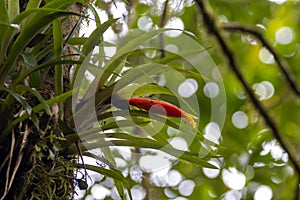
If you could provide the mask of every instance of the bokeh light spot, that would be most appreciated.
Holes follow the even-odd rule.
[[[144,31],[148,31],[153,25],[153,22],[151,18],[146,16],[143,16],[138,19],[138,24],[137,22],[138,28],[139,28]]]
[[[110,58],[114,56],[116,54],[117,48],[113,46],[114,47],[104,47],[105,56],[106,56]]]
[[[201,169],[203,170],[203,172],[207,177],[212,179],[217,177],[220,173],[220,170],[218,169],[206,168]],[[207,162],[217,167],[219,167],[219,165],[215,159],[213,159]]]
[[[127,5],[123,2],[116,2],[116,6],[111,6],[111,13],[113,13],[113,17],[116,18],[122,18],[122,17],[127,15],[128,14],[128,10],[126,8]]]
[[[254,89],[256,94],[260,96],[259,98],[260,100],[264,100],[268,99],[272,97],[275,91],[274,87],[271,83],[267,81],[262,81],[264,82],[254,84],[253,86],[253,90]]]
[[[141,182],[142,178],[142,171],[140,167],[136,165],[135,165],[131,167],[130,170],[130,175],[131,179],[137,182]]]
[[[203,89],[205,96],[207,96],[209,98],[216,98],[214,97],[218,96],[219,92],[219,88],[217,84],[213,82],[209,82],[207,83],[206,83]]]
[[[242,199],[242,195],[240,191],[234,190],[230,190],[223,195],[222,196],[222,200],[238,200]]]
[[[127,164],[126,163],[123,159],[117,157],[116,156],[115,161],[118,167],[122,168],[126,167]]]
[[[178,53],[179,51],[178,47],[176,45],[172,44],[169,44],[165,46],[165,50],[168,51],[172,52],[173,53]]]
[[[268,200],[272,199],[273,193],[272,194],[272,190],[269,186],[263,185],[261,186],[259,186],[256,191],[254,195],[254,200]]]
[[[169,170],[167,177],[166,182],[167,180],[168,185],[173,187],[179,184],[182,180],[182,175],[176,170],[171,170],[170,172]]]
[[[139,163],[142,170],[148,172],[152,172],[160,170],[166,167],[170,166],[170,164],[171,164],[169,160],[160,155],[145,155],[140,158]]]
[[[183,132],[181,132],[181,131],[172,127],[168,127],[167,133],[169,137],[173,137]]]
[[[176,194],[172,191],[172,190],[168,188],[164,188],[164,194],[169,198],[173,199],[178,195]]]
[[[183,150],[184,151],[188,150],[188,146],[186,140],[181,137],[175,137],[169,140],[170,145],[179,150]]]
[[[234,190],[242,190],[240,189],[244,188],[246,182],[246,178],[244,174],[238,171],[234,168],[230,167],[227,171],[227,169],[224,169],[222,172],[222,176],[224,184],[228,187]]]
[[[221,133],[220,128],[218,124],[214,122],[211,122],[207,124],[204,130],[204,137],[208,140],[215,143],[216,144],[218,144],[219,139],[221,135]]]
[[[145,198],[146,194],[146,193],[142,186],[138,185],[136,185],[132,187],[131,191],[132,195],[134,198],[134,200],[143,200]]]
[[[99,184],[97,184],[93,186],[91,190],[91,192],[94,198],[97,199],[104,199],[105,197],[110,195],[111,194],[110,190],[104,187]]]
[[[185,181],[181,182],[178,188],[179,193],[184,196],[190,196],[192,193],[194,189],[195,185],[195,183],[191,180],[183,180]]]
[[[289,27],[285,26],[283,27],[282,27],[276,31],[275,35],[276,41],[280,44],[284,44],[282,45],[288,44],[293,41],[294,35],[292,29]]]
[[[274,58],[272,54],[264,47],[262,47],[259,52],[259,57],[262,62],[266,64],[270,64],[274,63]]]
[[[232,116],[232,122],[235,127],[241,129],[246,128],[248,125],[248,117],[245,112],[241,111],[239,111],[235,112]]]
[[[285,0],[270,0],[268,1],[273,2],[279,5],[284,3],[285,2],[287,1]]]
[[[179,85],[178,90],[179,95],[183,97],[184,98],[188,98],[192,96],[197,90],[198,88],[198,84],[196,80],[192,79],[186,79],[184,82]]]
[[[182,34],[182,31],[181,30],[184,30],[184,25],[183,21],[179,18],[178,17],[174,17],[170,19],[169,20],[166,25],[165,28],[178,29],[180,30],[175,30],[166,31],[165,34],[169,37],[177,37]]]
[[[187,198],[183,197],[177,197],[173,200],[189,200]]]
[[[275,140],[273,140],[269,142],[263,142],[262,146],[263,148],[263,149],[260,153],[260,155],[268,155],[266,154],[271,153],[272,157],[276,160],[280,160],[280,159],[284,161],[284,160],[288,159],[286,157],[286,153],[283,151],[282,147],[279,146]]]

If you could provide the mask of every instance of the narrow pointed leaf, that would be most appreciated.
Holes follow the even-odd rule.
[[[27,25],[24,26],[23,29],[12,46],[8,55],[8,57],[2,68],[0,68],[0,74],[2,75],[0,78],[0,84],[3,84],[5,80],[6,75],[8,74],[11,69],[12,71],[14,65],[15,65],[17,59],[21,52],[26,46],[42,28],[49,24],[55,19],[63,16],[72,15],[79,15],[79,14],[72,12],[61,11],[57,11],[53,13],[52,12],[45,14],[44,14],[38,18]]]
[[[16,17],[19,13],[19,0],[9,0],[8,3],[8,11],[9,19],[11,20],[15,18],[15,15]]]
[[[4,138],[9,134],[13,127],[14,127],[20,122],[26,119],[31,116],[27,113],[25,113],[25,114],[19,117],[9,124],[6,128],[0,135],[0,140],[1,142],[4,141]],[[71,90],[67,92],[53,98],[46,101],[46,103],[50,106],[54,104],[62,101],[69,97],[73,94],[73,90]],[[35,114],[36,113],[44,109],[45,108],[42,102],[36,106],[32,108],[32,110]],[[1,143],[0,144],[1,146]]]
[[[99,45],[102,40],[103,36],[103,33],[114,23],[119,19],[111,19],[102,24],[98,27],[96,29],[90,36],[89,38],[84,45],[82,51],[85,55],[87,55],[93,50],[95,46]]]
[[[0,14],[1,12],[0,17],[0,22],[3,23],[7,23],[8,25],[9,21],[9,18],[7,8],[6,2],[5,0],[1,0],[0,3]]]
[[[38,130],[39,128],[39,124],[37,116],[36,117],[35,113],[32,108],[25,100],[22,96],[12,90],[5,88],[3,88],[1,89],[7,92],[15,98],[22,106],[26,111],[29,116],[37,128]]]

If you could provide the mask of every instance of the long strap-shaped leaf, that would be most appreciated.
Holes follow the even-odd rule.
[[[32,108],[25,100],[22,96],[12,90],[6,88],[2,88],[0,89],[7,92],[17,100],[22,106],[26,111],[28,115],[31,119],[37,128],[39,128],[39,124],[37,116],[36,117],[35,113]]]
[[[81,62],[80,61],[72,60],[68,60],[54,59],[56,60],[52,60],[48,62],[46,62],[44,63],[33,67],[21,74],[13,81],[13,84],[16,84],[20,82],[25,78],[31,74],[37,71],[45,68],[51,66],[61,64],[81,64]]]
[[[84,64],[84,59],[89,57],[91,54],[94,47],[100,44],[103,40],[103,33],[118,19],[110,19],[97,27],[92,33],[90,36],[85,42],[83,46],[82,51],[85,56],[86,57],[81,57],[81,59],[80,59]],[[76,80],[76,78],[81,66],[77,66],[74,73],[74,76]],[[98,78],[94,79],[97,80],[97,79]],[[75,83],[74,81],[73,84]]]
[[[29,22],[23,29],[12,46],[8,54],[7,60],[6,61],[2,67],[1,65],[0,72],[1,76],[0,77],[0,82],[1,86],[4,83],[6,76],[13,67],[17,60],[21,52],[26,46],[34,37],[38,32],[42,30],[45,26],[50,24],[54,19],[64,16],[71,15],[80,15],[74,12],[69,12],[61,10],[56,10],[56,12],[49,12],[46,14],[43,13],[42,18],[37,19],[33,21],[33,22],[29,24]]]
[[[0,0],[0,14],[1,12],[0,17],[0,22],[3,23],[9,23],[9,18],[6,4],[6,0]]]
[[[8,2],[8,13],[10,21],[12,21],[12,19],[14,19],[19,13],[19,0],[11,0],[6,2]]]
[[[101,174],[105,176],[110,177],[115,180],[115,184],[119,184],[120,183],[127,189],[130,199],[132,199],[131,190],[130,192],[130,187],[126,179],[120,171],[112,169],[105,169],[105,168],[92,165],[86,164],[70,163],[70,165],[75,167],[78,168],[84,168]],[[120,195],[122,199],[126,199],[123,192],[119,191]],[[123,188],[122,189],[123,191]]]
[[[13,127],[14,127],[20,122],[26,119],[30,116],[27,111],[27,113],[26,113],[19,117],[9,124],[3,132],[1,132],[0,137],[0,145],[4,142],[4,138],[8,137],[7,136],[11,131]],[[51,99],[47,100],[46,103],[50,106],[54,104],[62,101],[69,97],[73,94],[73,90],[71,90],[69,91]],[[45,105],[43,104],[46,102],[43,102],[39,104],[31,109],[31,112],[36,113],[40,111],[45,109]]]
[[[200,158],[197,155],[190,152],[180,150],[176,149],[170,145],[167,145],[151,139],[138,137],[131,136],[126,134],[122,134],[123,136],[127,136],[122,139],[114,139],[107,141],[102,140],[91,143],[83,144],[81,144],[81,148],[89,150],[109,146],[126,146],[138,148],[147,148],[160,150],[171,155],[198,165],[209,168],[216,169],[216,167],[215,166]],[[112,133],[112,137],[113,135],[115,133]]]
[[[106,66],[106,69],[103,74],[102,74],[98,84],[98,89],[104,88],[103,87],[106,81],[111,76],[111,72],[113,72],[118,65],[115,64],[115,62],[121,58],[122,61],[124,57],[124,55],[128,54],[138,48],[147,41],[160,34],[168,30],[172,30],[170,29],[157,29],[159,30],[155,30],[148,32],[143,33],[138,37],[128,43],[122,47],[117,51],[116,56],[115,54],[111,60],[110,59]]]

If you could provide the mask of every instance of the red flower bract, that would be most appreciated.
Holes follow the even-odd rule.
[[[167,102],[156,100],[152,100],[145,98],[130,98],[129,101],[129,105],[137,107],[150,112],[167,116],[172,117],[182,117],[186,119],[195,129],[196,125],[196,124],[194,120],[196,117],[192,115],[185,112],[176,106]]]

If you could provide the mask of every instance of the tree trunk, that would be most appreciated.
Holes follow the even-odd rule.
[[[54,141],[60,140],[61,134],[58,123],[57,105],[51,106],[52,116],[50,116],[45,113],[37,115],[40,129],[38,131],[31,120],[25,120],[18,124],[11,132],[6,139],[5,144],[0,146],[0,199],[6,199],[10,200],[17,199],[72,199],[74,188],[74,170],[68,167],[70,162],[75,158],[60,155]],[[43,79],[42,77],[41,88],[37,89],[40,94],[47,100],[54,96],[54,77],[53,68],[50,68],[42,70]],[[78,21],[78,17],[73,16],[64,20],[62,24],[62,29],[63,35],[68,34],[73,28]],[[7,122],[11,122],[16,112],[21,117],[20,107],[17,103],[9,111],[12,116],[0,116],[8,118]],[[24,94],[26,100],[32,107],[37,105],[39,102],[34,95]],[[75,4],[67,9],[80,13],[83,8],[83,5]],[[64,66],[66,87],[70,81],[68,74],[70,66]],[[29,43],[32,43],[26,47],[32,47],[39,43],[44,37],[37,37]],[[20,12],[25,10],[29,0],[20,0]],[[20,59],[18,66],[21,70],[24,66],[24,61]],[[63,51],[65,55],[70,53],[70,48]],[[51,45],[52,37],[50,37],[47,43]],[[43,6],[45,2],[43,0],[40,5]],[[0,131],[3,131],[4,128],[0,126]],[[65,92],[69,89],[65,87]],[[0,106],[3,104],[0,101]]]

